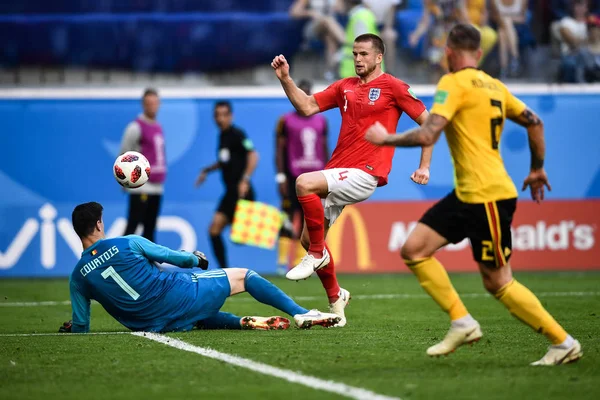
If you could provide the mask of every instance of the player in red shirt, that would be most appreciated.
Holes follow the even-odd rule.
[[[395,148],[375,146],[364,139],[365,132],[373,124],[378,121],[388,128],[388,132],[395,132],[400,116],[404,112],[420,125],[426,120],[428,113],[423,103],[416,98],[406,83],[382,71],[381,66],[384,53],[384,46],[381,38],[373,34],[363,34],[355,39],[353,49],[356,77],[339,80],[323,91],[310,96],[297,87],[289,74],[289,64],[283,55],[276,56],[271,64],[287,96],[300,114],[308,116],[338,107],[342,117],[342,124],[337,144],[330,160],[324,170],[302,174],[296,179],[296,192],[305,216],[305,224],[302,235],[302,244],[309,251],[299,264],[288,272],[286,277],[291,280],[306,279],[316,271],[328,295],[331,311],[341,317],[340,326],[344,326],[346,322],[344,311],[351,294],[339,286],[335,273],[333,260],[324,241],[329,227],[341,213],[345,206],[369,199],[376,187],[386,185]],[[410,177],[415,183],[424,184],[428,182],[432,147],[423,147],[420,166]]]

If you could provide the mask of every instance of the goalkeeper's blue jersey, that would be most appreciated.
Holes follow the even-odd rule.
[[[186,330],[191,329],[196,322],[217,312],[228,295],[227,278],[223,270],[211,271],[199,274],[192,272],[162,272],[152,262],[166,262],[186,269],[198,266],[198,259],[191,253],[172,250],[135,235],[129,236],[100,240],[84,251],[70,278],[70,288],[73,313],[73,332],[88,332],[90,323],[90,300],[97,300],[110,315],[131,330],[157,331]],[[199,279],[200,275],[217,279]]]

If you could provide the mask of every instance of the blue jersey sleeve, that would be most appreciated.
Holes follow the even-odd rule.
[[[180,251],[175,251],[163,246],[158,245],[145,238],[138,236],[129,236],[131,250],[136,254],[143,256],[152,261],[156,261],[161,263],[165,262],[184,268],[192,268],[198,266],[198,258],[191,253]]]
[[[85,295],[85,292],[77,281],[71,278],[70,285],[70,294],[72,309],[72,333],[85,333],[89,332],[90,326],[90,301],[89,297]]]

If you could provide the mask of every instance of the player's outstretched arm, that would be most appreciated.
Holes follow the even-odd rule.
[[[183,268],[191,268],[199,266],[200,262],[199,258],[192,253],[181,251],[175,251],[164,246],[158,245],[140,236],[132,236],[130,239],[130,249],[136,254],[144,257],[151,261],[162,263],[166,262],[173,265]]]
[[[527,129],[531,156],[530,172],[528,176],[525,180],[522,189],[524,191],[529,187],[531,191],[531,195],[532,199],[539,203],[544,199],[544,191],[546,186],[550,192],[552,190],[546,173],[544,169],[545,150],[544,129],[542,120],[531,110],[527,108],[519,115],[515,117],[508,116],[511,120]]]
[[[273,60],[271,64],[288,98],[299,113],[305,116],[311,116],[321,111],[313,95],[308,95],[297,86],[289,74],[289,64],[283,55],[278,55]]]
[[[71,278],[70,283],[70,296],[72,308],[72,321],[69,327],[67,323],[63,324],[63,332],[81,333],[85,333],[89,332],[90,326],[90,298],[87,297],[80,285],[75,279]]]
[[[402,133],[390,135],[382,124],[378,122],[372,125],[367,131],[365,135],[365,139],[370,142],[377,145],[401,147],[422,147],[433,146],[437,141],[448,122],[446,118],[436,114],[430,114],[421,126]]]

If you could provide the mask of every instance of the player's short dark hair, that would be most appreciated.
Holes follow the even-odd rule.
[[[88,202],[76,206],[72,213],[72,224],[75,231],[80,238],[86,237],[93,233],[97,222],[102,219],[103,208],[102,205],[96,202]]]
[[[379,52],[382,54],[385,54],[385,46],[383,40],[377,35],[370,33],[365,33],[367,34],[362,34],[357,37],[356,36],[355,43],[367,42],[371,42],[373,47]]]
[[[310,94],[312,90],[312,86],[313,86],[311,81],[306,79],[303,79],[299,81],[298,86],[301,89]]]
[[[470,24],[459,23],[450,30],[448,37],[448,46],[453,49],[471,51],[476,51],[480,48],[481,38],[480,31]]]
[[[144,99],[148,96],[157,96],[158,98],[158,92],[156,89],[152,88],[146,88],[144,91],[142,98],[143,99]]]
[[[215,110],[220,107],[227,107],[229,113],[232,113],[232,106],[230,101],[225,100],[221,100],[216,102],[214,108]]]

